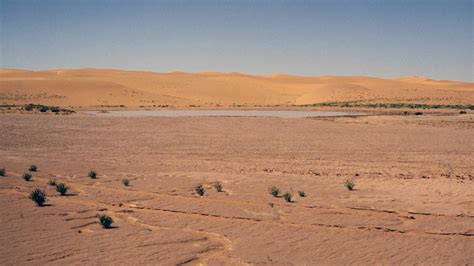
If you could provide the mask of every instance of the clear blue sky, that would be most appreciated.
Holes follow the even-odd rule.
[[[306,75],[364,75],[390,78],[407,75],[425,76],[437,79],[473,81],[473,0],[321,0],[308,1],[272,0],[243,0],[199,1],[170,0],[164,1],[138,0],[134,1],[112,0],[0,0],[1,34],[0,43],[1,47],[0,62],[1,67],[29,69],[48,69],[90,67],[159,71],[208,71],[241,72],[259,74],[282,73]]]

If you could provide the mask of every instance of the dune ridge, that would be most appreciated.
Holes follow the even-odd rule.
[[[91,68],[47,70],[36,71],[2,68],[0,72],[0,104],[14,104],[37,103],[52,105],[77,107],[114,106],[138,107],[143,106],[151,107],[168,106],[182,107],[193,106],[211,107],[220,106],[233,106],[300,105],[327,102],[351,101],[382,102],[412,102],[430,104],[474,104],[474,83],[457,81],[437,80],[414,76],[389,79],[361,76],[325,76],[313,77],[282,74],[266,75],[262,76],[238,73],[205,72],[197,73],[176,72],[162,73],[154,72]]]

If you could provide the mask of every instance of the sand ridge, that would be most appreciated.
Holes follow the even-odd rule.
[[[228,106],[295,105],[340,101],[406,102],[445,104],[474,104],[474,82],[440,81],[417,77],[406,77],[395,79],[387,79],[357,76],[331,76],[309,77],[280,74],[263,76],[234,73],[222,73],[214,72],[192,73],[177,72],[163,73],[106,69],[83,68],[85,69],[70,69],[35,71],[10,69],[0,69],[0,104],[19,104],[32,103],[54,105],[65,107],[119,106],[134,107],[145,106],[150,107],[171,106],[178,107],[201,106],[205,107]]]

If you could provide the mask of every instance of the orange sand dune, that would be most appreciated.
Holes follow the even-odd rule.
[[[40,103],[50,105],[83,107],[122,105],[129,107],[167,105],[181,107],[192,105],[207,106],[221,106],[244,105],[248,106],[310,104],[331,101],[353,101],[406,102],[452,104],[474,104],[474,82],[439,81],[418,77],[404,77],[397,79],[386,79],[356,76],[334,76],[306,77],[281,74],[264,76],[249,75],[237,73],[218,73],[214,72],[196,73],[173,72],[165,73],[86,68],[84,69],[71,69],[36,71],[9,69],[0,69],[0,104]]]

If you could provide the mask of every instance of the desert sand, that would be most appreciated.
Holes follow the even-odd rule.
[[[474,83],[470,82],[435,80],[419,77],[405,77],[393,79],[353,76],[331,76],[309,77],[282,75],[259,76],[236,73],[186,73],[180,72],[162,73],[105,69],[69,69],[36,71],[9,69],[0,69],[0,104],[23,104],[30,103],[52,105],[64,107],[105,107],[110,106],[141,107],[158,107],[162,106],[183,107],[215,107],[244,106],[249,107],[273,105],[285,106],[310,104],[326,102],[336,102],[355,101],[391,103],[395,102],[435,104],[474,104]]]
[[[0,167],[6,167],[6,177],[0,177],[0,245],[0,261],[2,265],[23,264],[157,264],[164,265],[187,264],[227,265],[348,264],[416,264],[457,265],[474,264],[474,115],[455,115],[393,116],[376,115],[356,117],[309,118],[195,117],[168,118],[160,117],[102,117],[79,113],[71,115],[0,114]],[[113,104],[139,105],[149,97],[161,103],[197,103],[252,103],[254,96],[249,90],[261,95],[258,103],[309,102],[319,97],[347,97],[329,89],[320,95],[311,89],[316,83],[339,78],[298,78],[308,86],[294,91],[285,91],[285,86],[297,88],[293,77],[255,77],[213,74],[168,74],[138,73],[111,81],[106,75],[96,76],[97,70],[73,70],[61,72],[2,72],[2,95],[25,95],[24,98],[8,98],[8,102],[30,101],[33,94],[41,103],[75,105]],[[443,92],[449,101],[472,102],[472,85],[411,79],[395,81],[366,79],[374,88],[358,87],[348,97],[356,97],[362,92],[379,97],[391,96],[392,90],[379,84],[401,84],[407,88],[403,97],[411,94],[436,96],[445,85],[453,90]],[[39,208],[27,197],[35,187],[47,192],[47,205]],[[227,84],[226,93],[213,92],[214,86],[203,93],[189,89],[194,82],[203,88],[210,83]],[[51,177],[70,186],[70,192],[64,197],[46,183]],[[293,194],[293,203],[269,194],[268,189],[272,186]],[[114,219],[113,229],[101,229],[97,215],[105,213]],[[32,163],[39,167],[28,183],[20,177]],[[229,98],[227,92],[247,83],[240,96]],[[343,185],[347,179],[354,180],[356,190],[348,191]],[[193,189],[202,184],[206,191],[204,196],[198,196]],[[98,98],[79,97],[85,88]],[[223,192],[216,192],[212,186],[218,180],[223,186]],[[86,176],[91,169],[97,170],[98,178],[94,180]],[[122,186],[123,178],[130,179],[130,187]],[[351,85],[362,78],[345,78]],[[236,85],[224,81],[229,79],[241,82]],[[299,198],[298,191],[304,191],[308,196]],[[90,87],[86,80],[96,79]],[[45,84],[39,90],[33,84]],[[264,97],[278,92],[278,97]]]
[[[0,73],[0,168],[5,168],[6,174],[0,177],[0,245],[0,264],[103,264],[218,265],[405,264],[474,264],[474,115],[470,109],[474,102],[474,83],[411,77],[392,79],[338,76],[306,77],[286,75],[259,76],[236,73],[161,73],[104,69],[71,69],[39,71],[2,69]],[[390,103],[448,105],[460,105],[462,110],[380,109],[334,108],[345,112],[360,111],[356,116],[312,117],[167,117],[126,115],[111,111],[118,108],[140,114],[149,109],[163,113],[181,109],[185,112],[221,108],[237,113],[249,109],[310,111],[315,108],[298,106],[318,103],[354,101],[368,103]],[[29,112],[22,106],[29,103],[75,109],[76,113]],[[47,193],[46,206],[39,207],[27,197],[36,188]],[[65,184],[71,189],[63,197],[47,182],[52,179]],[[101,228],[98,217],[103,214],[109,215],[115,221],[110,229]],[[39,167],[30,181],[23,180],[22,176],[33,163]],[[281,192],[276,198],[268,192],[273,185]],[[344,186],[348,179],[356,184],[351,192]],[[98,171],[97,180],[87,176],[90,170]],[[206,191],[201,197],[195,190],[201,184]],[[222,184],[223,192],[216,192],[215,182]],[[287,192],[293,195],[290,203],[282,195]],[[129,179],[130,186],[123,186],[122,179]]]

